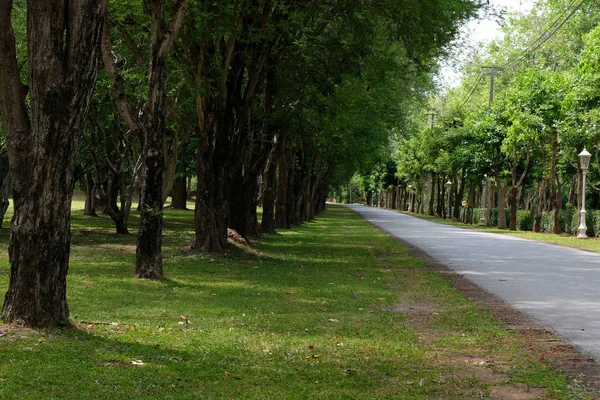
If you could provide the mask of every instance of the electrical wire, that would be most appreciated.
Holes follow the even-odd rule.
[[[514,56],[505,63],[509,65],[518,59],[519,59],[533,47],[536,43],[544,38],[548,33],[573,6],[579,0],[573,0],[569,6],[549,25],[539,37],[530,43],[526,48],[521,51],[518,55]]]
[[[507,64],[504,68],[513,70],[521,63],[528,58],[528,56],[534,53],[539,49],[559,30],[563,27],[566,23],[581,7],[584,4],[585,0],[581,0],[560,23],[560,24],[553,29],[552,32],[548,33],[551,28],[548,29],[526,49],[513,59],[515,60]],[[571,6],[563,12],[561,16],[567,13]]]
[[[484,76],[484,74],[480,72],[478,77],[473,85],[469,91],[467,96],[465,98],[461,103],[461,108],[468,102],[479,84],[481,80]]]

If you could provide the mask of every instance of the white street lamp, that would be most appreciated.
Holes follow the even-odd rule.
[[[451,219],[451,189],[452,183],[448,178],[448,180],[445,184],[447,190],[448,196],[448,210],[447,219]]]
[[[585,207],[586,177],[586,173],[590,163],[591,155],[584,147],[583,151],[578,155],[580,160],[580,166],[582,170],[582,186],[581,199],[580,224],[578,228],[578,232],[577,239],[587,239],[586,212]]]
[[[488,225],[487,224],[486,217],[486,210],[487,188],[487,174],[484,174],[484,178],[482,181],[482,192],[481,201],[480,218],[479,225],[484,226]]]

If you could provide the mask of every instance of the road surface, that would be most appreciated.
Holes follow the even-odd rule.
[[[393,211],[356,205],[349,206],[367,220],[391,234],[419,248],[441,263],[461,274],[473,282],[502,298],[519,310],[528,314],[555,330],[558,335],[578,346],[582,351],[600,361],[600,254],[504,235],[475,231],[438,224]]]

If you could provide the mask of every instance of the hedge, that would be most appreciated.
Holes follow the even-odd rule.
[[[570,207],[570,208],[561,210],[560,220],[561,232],[573,235],[577,235],[578,223],[578,213],[576,208]],[[587,234],[590,237],[600,237],[600,210],[587,210],[586,216]],[[533,211],[517,210],[517,230],[530,231],[533,229]],[[541,228],[541,232],[546,233],[552,233],[552,228],[554,212],[542,212]],[[487,221],[489,226],[498,226],[498,209],[490,209],[490,217],[491,221]],[[480,208],[474,208],[474,220],[477,225],[480,218]],[[505,209],[507,225],[510,219],[510,208]],[[464,219],[465,207],[461,208],[461,220]]]

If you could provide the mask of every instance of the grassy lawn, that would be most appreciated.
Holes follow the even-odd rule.
[[[441,224],[450,225],[466,229],[472,229],[492,233],[505,234],[532,240],[554,244],[570,247],[593,252],[600,253],[600,239],[592,237],[586,239],[577,239],[576,237],[566,234],[535,233],[530,231],[516,231],[504,230],[493,227],[465,224],[461,222],[446,220],[438,217],[406,212],[401,212],[403,213]]]
[[[367,224],[346,208],[332,207],[316,221],[260,239],[260,245],[248,250],[234,248],[224,254],[187,254],[181,251],[193,234],[193,211],[166,211],[165,217],[164,260],[167,279],[161,282],[131,279],[135,256],[135,235],[115,236],[108,217],[83,217],[81,203],[75,203],[72,222],[73,242],[68,283],[69,304],[75,328],[40,332],[10,329],[0,324],[0,399],[124,399],[128,398],[251,399],[428,399],[530,398],[582,399],[586,397],[553,371],[534,360],[518,337],[506,331],[493,318],[457,293],[443,278],[425,268],[400,245]],[[6,251],[8,229],[0,231],[0,294],[7,290],[8,263]]]

